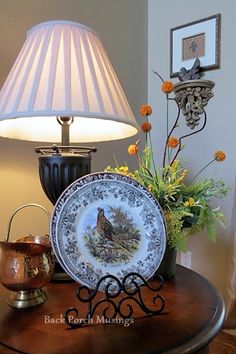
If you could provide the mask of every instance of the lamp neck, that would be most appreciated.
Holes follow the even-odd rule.
[[[69,146],[70,144],[70,130],[69,132],[70,126],[73,122],[73,117],[57,117],[57,120],[58,122],[61,126],[61,142],[62,146]]]

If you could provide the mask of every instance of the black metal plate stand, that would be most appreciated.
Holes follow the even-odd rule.
[[[77,297],[79,301],[88,304],[86,316],[81,317],[77,308],[73,307],[70,308],[65,312],[64,317],[67,324],[72,328],[77,328],[93,323],[93,317],[97,309],[103,305],[107,305],[102,311],[102,316],[104,319],[105,323],[113,323],[117,316],[122,319],[131,319],[134,313],[133,304],[136,304],[145,314],[152,315],[157,315],[161,313],[165,306],[165,299],[158,293],[163,285],[163,280],[161,276],[154,278],[160,282],[156,288],[151,287],[143,277],[137,273],[132,272],[126,275],[121,282],[117,277],[111,275],[107,275],[101,278],[97,284],[96,289],[93,290],[86,286],[82,286],[77,289]],[[155,308],[154,310],[149,308],[144,301],[141,290],[145,286],[153,295],[152,302]],[[100,300],[96,302],[96,295],[98,294],[101,283],[105,281],[106,283],[104,297]],[[120,301],[118,298],[121,293],[124,295]],[[140,279],[143,283],[140,287]],[[114,283],[116,285],[114,291]]]

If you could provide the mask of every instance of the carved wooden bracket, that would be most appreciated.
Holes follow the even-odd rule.
[[[200,80],[189,80],[180,82],[175,85],[174,89],[175,99],[179,106],[182,112],[185,117],[187,126],[193,129],[199,124],[200,116],[204,111],[204,108],[207,104],[210,98],[214,96],[212,89],[215,85],[213,81],[198,79]]]

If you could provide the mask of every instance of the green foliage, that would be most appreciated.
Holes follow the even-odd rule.
[[[184,210],[172,209],[174,210],[169,210],[164,212],[166,220],[167,227],[168,243],[169,247],[174,248],[179,251],[181,251],[186,252],[187,248],[187,244],[188,236],[187,232],[183,229],[183,226],[185,214]]]
[[[186,198],[194,195],[196,199],[203,198],[206,200],[208,200],[214,197],[215,198],[225,198],[227,195],[229,191],[229,187],[227,186],[223,180],[204,179],[198,181],[193,184],[188,185],[184,185],[184,187],[182,191],[183,196],[187,197]]]
[[[156,198],[159,202],[164,212],[167,225],[168,245],[178,251],[186,251],[188,238],[192,235],[202,231],[206,231],[210,240],[215,242],[216,238],[216,226],[218,223],[224,226],[225,219],[223,214],[219,209],[214,207],[213,203],[215,199],[222,199],[226,197],[229,190],[224,181],[220,180],[206,179],[200,180],[190,184],[185,183],[185,179],[187,171],[177,159],[172,165],[166,165],[161,170],[159,174],[156,170],[153,174],[151,171],[151,150],[148,146],[144,151],[141,164],[138,169],[132,172],[125,166],[117,167],[113,170],[110,166],[107,171],[126,174],[136,179],[148,189]]]
[[[202,180],[196,179],[208,166],[216,161],[221,162],[225,160],[226,156],[224,152],[219,150],[213,154],[213,159],[202,167],[189,183],[186,180],[187,170],[180,161],[178,156],[186,145],[181,141],[184,139],[202,131],[206,124],[206,113],[200,129],[192,131],[177,138],[173,134],[179,123],[180,111],[176,98],[169,98],[169,94],[174,91],[174,84],[168,80],[164,81],[158,73],[154,72],[162,80],[162,90],[165,95],[167,103],[166,117],[167,129],[167,133],[164,150],[162,167],[156,166],[154,160],[151,136],[151,124],[149,124],[148,118],[152,113],[152,107],[149,105],[143,105],[140,110],[140,113],[146,121],[140,125],[142,131],[146,134],[145,138],[146,146],[141,155],[139,152],[139,140],[128,148],[128,154],[137,156],[138,162],[138,168],[134,171],[130,171],[128,166],[117,166],[113,168],[109,166],[106,170],[112,172],[120,173],[128,176],[134,178],[146,187],[156,198],[163,209],[167,224],[168,242],[169,247],[174,248],[179,251],[186,251],[188,238],[192,235],[201,231],[206,231],[210,240],[215,241],[216,237],[216,226],[218,223],[224,226],[224,214],[213,205],[217,199],[222,199],[227,196],[229,189],[223,180],[203,179]],[[168,106],[170,102],[175,102],[178,108],[178,112],[171,129],[169,129],[169,111]]]

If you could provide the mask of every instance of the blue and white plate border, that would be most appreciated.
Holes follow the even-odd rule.
[[[152,193],[147,190],[144,186],[134,179],[128,176],[116,173],[110,172],[96,172],[84,176],[78,179],[66,188],[59,198],[54,207],[51,220],[50,227],[50,236],[53,249],[55,255],[58,261],[67,274],[73,279],[82,285],[85,285],[91,288],[96,288],[96,283],[92,285],[86,281],[83,280],[70,269],[64,259],[60,251],[60,247],[58,244],[58,234],[57,225],[62,211],[66,204],[75,193],[79,193],[81,189],[91,183],[102,181],[116,181],[127,184],[139,190],[153,205],[154,210],[156,209],[162,229],[161,252],[156,268],[152,270],[148,276],[145,274],[141,274],[145,279],[147,281],[152,277],[157,270],[163,258],[166,247],[167,241],[167,236],[166,225],[164,216],[163,211],[159,203]],[[122,276],[121,275],[117,277],[121,280]],[[104,284],[104,288],[100,290],[104,290],[106,284]]]

